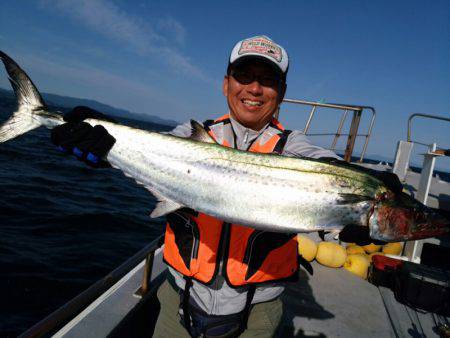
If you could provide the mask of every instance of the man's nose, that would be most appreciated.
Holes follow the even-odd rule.
[[[254,95],[261,95],[263,91],[262,85],[259,83],[258,79],[255,79],[253,82],[247,85],[247,90]]]

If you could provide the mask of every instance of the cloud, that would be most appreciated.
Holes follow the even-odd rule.
[[[50,60],[47,56],[43,57],[38,56],[38,53],[22,53],[18,51],[13,53],[14,57],[33,78],[33,73],[38,73],[45,74],[45,78],[54,78],[58,79],[56,87],[51,86],[42,90],[58,94],[66,95],[69,90],[71,96],[75,96],[93,99],[111,104],[117,107],[124,107],[142,113],[148,112],[148,108],[144,110],[142,108],[143,103],[148,102],[152,102],[152,106],[166,107],[167,111],[174,112],[179,111],[183,108],[169,96],[152,86],[130,80],[126,78],[106,72],[97,68],[89,66],[83,63],[71,61],[66,59],[57,59]],[[68,86],[74,88],[66,88],[65,83]],[[130,102],[134,102],[134,104],[130,106]],[[53,80],[48,83],[55,83]],[[158,113],[154,111],[149,113]]]
[[[68,16],[81,23],[87,28],[109,39],[128,47],[141,56],[152,56],[158,59],[159,62],[165,63],[172,68],[184,74],[195,77],[209,83],[213,82],[201,69],[196,66],[184,55],[173,46],[176,45],[181,45],[185,42],[186,31],[180,23],[171,17],[159,20],[156,25],[157,31],[147,22],[122,10],[114,3],[103,0],[42,0],[41,5],[47,8],[54,10],[61,15]]]
[[[159,20],[158,19],[157,26],[160,31],[168,33],[175,41],[176,43],[180,45],[184,45],[186,36],[186,31],[184,27],[177,21],[173,18],[171,17],[167,17]]]
[[[147,26],[137,18],[132,17],[120,9],[111,2],[100,0],[80,0],[76,1],[70,0],[46,0],[41,2],[45,7],[50,7],[61,14],[69,16],[80,22],[88,28],[102,35],[107,38],[129,45],[137,51],[141,53],[147,53],[151,48],[151,44],[161,39],[159,35],[155,34],[151,28]]]

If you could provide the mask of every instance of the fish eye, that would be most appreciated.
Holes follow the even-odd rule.
[[[388,192],[383,192],[379,194],[376,198],[376,200],[381,202],[384,201],[388,200],[389,199],[389,195]]]

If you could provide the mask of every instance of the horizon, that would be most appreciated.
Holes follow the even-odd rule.
[[[97,101],[116,108],[182,122],[192,118],[202,121],[227,112],[227,106],[221,92],[221,85],[231,47],[239,40],[260,34],[266,34],[285,47],[290,57],[287,98],[374,106],[377,110],[377,117],[367,153],[394,159],[397,140],[406,138],[407,118],[412,113],[426,113],[449,117],[450,60],[450,21],[450,1],[421,2],[417,0],[392,2],[348,1],[286,1],[281,11],[278,2],[187,3],[180,1],[161,2],[92,0],[70,1],[41,0],[23,3],[5,3],[0,14],[0,47],[23,68],[42,92]],[[421,120],[413,122],[413,139],[428,144],[434,141],[443,147],[450,147],[449,124]],[[281,122],[289,129],[303,129],[306,116],[282,107]],[[335,130],[336,123],[331,116],[318,117],[314,128]],[[426,148],[417,146],[414,151],[412,163],[421,163]],[[436,163],[439,170],[450,171],[450,158],[439,158]],[[0,73],[0,87],[10,88],[3,69]],[[362,120],[361,131],[367,126],[367,120]]]

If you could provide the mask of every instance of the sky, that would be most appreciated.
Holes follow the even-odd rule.
[[[219,116],[229,110],[221,91],[221,85],[231,49],[238,40],[262,34],[269,36],[287,50],[290,60],[286,98],[374,106],[377,114],[367,153],[393,160],[398,139],[406,139],[408,117],[413,113],[425,113],[450,118],[450,1],[392,1],[345,0],[248,1],[184,1],[66,0],[16,1],[2,1],[0,13],[0,48],[18,62],[42,92],[92,99],[120,108],[183,122],[191,118],[201,121]],[[412,130],[413,140],[428,144],[434,142],[444,148],[450,148],[450,122],[413,119]],[[303,130],[307,116],[306,110],[285,103],[281,108],[280,120],[287,128]],[[336,112],[319,111],[318,118],[313,120],[311,132],[335,132],[339,118]],[[413,162],[420,165],[425,147],[415,145]],[[450,171],[450,158],[438,158],[438,169]],[[366,133],[370,114],[363,114],[360,133]],[[10,89],[4,70],[0,74],[0,87]],[[331,138],[321,139],[312,137],[315,143],[325,146],[331,145]],[[362,137],[355,148],[361,150]],[[343,140],[338,145],[339,150],[345,146]]]

